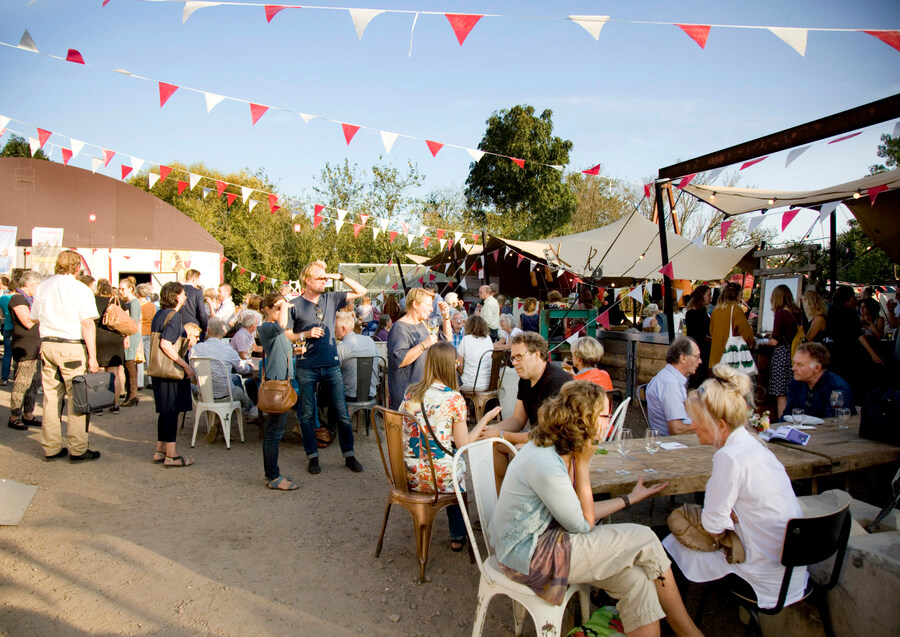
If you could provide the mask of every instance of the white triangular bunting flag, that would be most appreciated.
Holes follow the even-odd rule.
[[[183,12],[183,22],[184,24],[194,12],[200,9],[219,5],[219,2],[212,2],[204,1],[190,0],[185,2]]]
[[[338,214],[338,220],[342,225],[348,213],[348,211],[340,209],[339,208],[337,212]]]
[[[233,271],[237,268],[237,264],[235,262],[231,262],[231,270]]]
[[[189,182],[190,190],[193,190],[199,183],[202,177],[193,173],[189,173]]]
[[[92,157],[91,159],[92,169],[92,173],[96,173],[99,168],[104,164],[103,160],[99,158]]]
[[[643,296],[644,292],[642,284],[640,284],[627,294],[639,304],[643,304]]]
[[[303,119],[305,123],[309,123],[310,120],[316,117],[315,115],[312,115],[304,113],[298,113],[301,118]]]
[[[724,170],[724,168],[716,168],[711,171],[707,172],[705,176],[707,183],[712,183]]]
[[[148,188],[152,189],[152,187],[160,180],[160,174],[151,172],[148,175]]]
[[[531,260],[529,260],[529,269],[531,273],[534,270],[536,263],[535,261]]]
[[[253,190],[252,188],[244,186],[241,187],[241,192],[243,203],[246,204],[249,197],[252,194]]]
[[[703,240],[703,235],[699,235],[690,242],[698,248],[702,250],[705,246]]]
[[[684,293],[684,289],[677,288],[676,291],[676,303],[679,303]]]
[[[444,251],[444,247],[447,241],[446,239],[440,239],[439,242],[439,247],[440,251]]]
[[[224,96],[208,92],[204,92],[204,96],[206,105],[207,113],[210,113],[213,108],[217,105],[224,100]]]
[[[419,236],[424,236],[427,230],[427,227],[423,225],[422,224],[419,228]]]
[[[555,169],[560,172],[563,172],[565,169],[566,168],[562,165],[550,165],[550,167]]]
[[[204,198],[208,196],[213,190],[212,188],[204,187],[202,189],[202,195]]]
[[[805,56],[805,52],[807,44],[807,29],[799,28],[769,27],[768,29],[775,35],[798,52],[801,56]]]
[[[33,157],[37,151],[41,149],[41,145],[39,140],[29,136],[29,143],[31,156]]]
[[[595,40],[599,40],[599,36],[602,28],[609,20],[609,16],[595,15],[569,15],[568,18],[586,30]]]
[[[822,205],[819,217],[817,221],[818,223],[822,223],[830,215],[834,212],[839,203],[840,202],[830,202]]]
[[[505,248],[504,258],[508,257],[509,254],[511,250],[507,245]]]
[[[23,34],[17,47],[18,48],[34,52],[39,54],[39,52],[28,30],[26,29]]]
[[[802,147],[796,148],[790,151],[787,156],[785,164],[785,168],[786,168],[801,155],[810,148],[810,144]]]
[[[378,221],[379,225],[382,232],[386,232],[391,219],[386,218],[383,218]]]
[[[461,277],[459,285],[463,290],[467,290],[468,289],[465,276],[464,276],[462,277]]]
[[[250,279],[252,282],[257,275],[257,274],[251,271]]]
[[[341,220],[335,222],[335,227],[336,233],[339,233],[343,226],[345,222]]]
[[[378,15],[385,12],[382,10],[352,8],[347,10],[349,10],[350,16],[360,41],[362,39],[364,32],[371,20]]]
[[[466,151],[472,158],[476,163],[479,162],[485,153],[479,150],[467,148]]]
[[[458,232],[454,232],[454,242],[458,244],[462,235],[462,232],[456,231]]]
[[[392,147],[396,140],[399,134],[385,131],[380,131],[380,135],[387,154],[391,152]]]
[[[249,209],[252,212],[255,206],[259,204],[261,202],[258,200],[250,199],[248,203]]]
[[[895,140],[896,139],[900,136],[900,121],[898,121],[895,125],[892,136]]]
[[[80,141],[73,138],[70,138],[71,149],[73,158],[79,155],[85,145],[85,142]]]
[[[371,227],[373,234],[373,240],[377,240],[378,235],[381,231],[378,227],[373,225]]]
[[[144,160],[136,157],[132,157],[131,159],[133,171],[137,174],[141,169],[145,162]]]
[[[747,229],[747,235],[750,236],[755,229],[765,220],[765,215],[758,215],[749,219]]]
[[[9,122],[10,122],[10,117],[0,116],[0,129],[5,129]]]
[[[558,270],[557,277],[558,278],[564,275],[566,271],[563,269],[561,268]]]
[[[581,337],[581,331],[577,330],[567,338],[565,342],[572,344]]]

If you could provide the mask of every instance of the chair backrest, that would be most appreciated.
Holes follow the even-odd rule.
[[[491,374],[487,391],[497,391],[501,385],[509,354],[508,350],[495,350],[491,352]]]
[[[642,384],[637,389],[637,396],[641,412],[647,426],[650,427],[649,419],[647,413],[648,413],[647,398],[646,393],[648,384]]]
[[[468,444],[458,450],[453,461],[453,484],[476,560],[483,577],[491,581],[483,567],[483,559],[489,557],[493,551],[488,538],[488,531],[498,498],[494,471],[493,444],[504,444],[509,448],[512,459],[516,454],[516,449],[511,443],[498,437],[492,437]],[[466,507],[474,498],[482,530],[482,536],[487,554],[482,558]],[[473,488],[467,501],[460,489],[459,477],[462,471],[461,464],[465,461]]]
[[[206,403],[233,401],[230,378],[226,384],[228,392],[228,396],[216,400],[214,396],[211,365],[218,365],[223,368],[227,378],[229,373],[229,367],[225,363],[218,359],[202,357],[191,357],[191,364],[197,375],[200,401]]]
[[[613,439],[622,425],[625,419],[627,407],[631,401],[631,397],[627,397],[620,404],[610,418],[611,425],[606,440],[608,441]]]
[[[377,356],[352,356],[342,361],[342,365],[356,361],[356,376],[357,380],[356,387],[356,402],[367,402],[370,398],[372,375],[375,371],[375,360],[381,358]]]
[[[416,421],[413,417],[404,413],[379,406],[373,408],[374,416],[374,426],[375,436],[386,477],[394,488],[405,493],[410,492],[403,453],[403,426],[405,420]],[[437,483],[430,446],[430,440],[424,427],[419,427],[421,442],[420,448],[425,450],[428,463],[431,470],[432,487]],[[434,487],[434,500],[437,501],[439,494]],[[383,446],[387,446],[387,453],[385,453]]]

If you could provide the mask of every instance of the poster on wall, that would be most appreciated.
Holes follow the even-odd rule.
[[[185,272],[190,268],[191,260],[191,251],[165,250],[161,250],[161,261],[160,272],[174,272],[176,276],[176,281],[183,281]]]
[[[15,267],[15,244],[17,231],[17,227],[13,226],[0,226],[0,275],[9,275],[13,267]]]
[[[56,228],[34,227],[32,231],[31,269],[43,276],[53,275],[57,257],[62,248],[63,234],[63,228]]]

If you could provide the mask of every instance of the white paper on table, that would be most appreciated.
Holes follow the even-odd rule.
[[[662,449],[669,450],[684,448],[687,448],[687,446],[681,443],[677,442],[664,442],[660,445]]]

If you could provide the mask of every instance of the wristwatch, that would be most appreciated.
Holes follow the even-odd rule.
[[[345,281],[345,276],[342,272],[337,279],[342,282]]]

